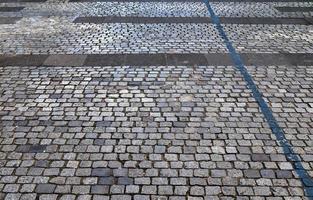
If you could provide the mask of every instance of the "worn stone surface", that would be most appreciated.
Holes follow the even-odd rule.
[[[61,197],[64,192],[79,195],[89,194],[94,195],[123,194],[133,195],[137,193],[151,195],[179,196],[187,194],[191,196],[227,196],[231,194],[257,196],[273,196],[272,187],[281,187],[282,183],[287,190],[275,190],[275,196],[297,196],[302,198],[303,192],[300,182],[292,172],[293,168],[286,160],[250,92],[240,74],[231,66],[200,66],[192,68],[183,66],[135,67],[92,67],[84,66],[80,67],[9,67],[1,68],[1,120],[2,124],[1,155],[4,161],[1,169],[2,181],[5,185],[3,192],[33,191],[39,194],[57,194]],[[292,144],[302,144],[298,151],[303,157],[304,163],[310,164],[310,140],[305,137],[291,140]],[[47,144],[45,152],[23,150],[23,144]],[[128,84],[134,81],[141,81],[139,85]],[[98,122],[110,122],[103,126]],[[297,188],[299,192],[288,192]],[[26,189],[27,184],[32,184],[30,188]]]
[[[262,200],[279,199],[308,199],[293,163],[289,162],[243,77],[230,58],[227,49],[214,24],[210,23],[149,23],[149,17],[210,17],[204,3],[197,1],[163,1],[128,2],[98,1],[71,2],[64,0],[18,0],[8,3],[1,0],[0,7],[25,7],[18,12],[0,12],[0,199],[27,200],[85,200],[132,199],[136,200],[155,199],[173,200],[184,199],[258,199]],[[313,17],[311,12],[281,12],[274,7],[310,7],[309,2],[260,2],[256,0],[239,2],[213,2],[212,6],[218,16],[230,18],[248,17],[255,24],[222,24],[233,46],[242,56],[248,70],[284,133],[308,174],[313,175],[313,126],[312,122],[313,104],[312,25],[299,25],[293,18]],[[110,24],[72,23],[78,17],[109,17],[144,17],[145,23],[121,23],[117,20]],[[265,19],[282,17],[290,19],[289,25],[266,24]],[[258,24],[256,18],[264,24]]]

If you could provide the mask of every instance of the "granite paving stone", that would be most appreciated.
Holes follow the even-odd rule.
[[[146,66],[142,67],[118,66],[86,67],[88,66],[54,67],[47,66],[37,67],[2,67],[1,85],[3,89],[1,104],[6,112],[2,112],[1,119],[5,123],[3,135],[13,137],[18,141],[25,138],[38,144],[46,143],[45,149],[55,149],[47,152],[29,150],[33,145],[26,146],[16,145],[9,139],[2,138],[2,153],[5,158],[10,160],[1,170],[1,174],[7,176],[37,176],[28,182],[30,187],[15,185],[16,179],[0,179],[5,183],[4,192],[17,191],[26,191],[46,194],[70,192],[76,195],[134,194],[175,196],[188,194],[194,197],[232,194],[236,190],[240,195],[262,196],[271,195],[267,187],[280,185],[279,181],[289,179],[283,187],[302,189],[300,185],[289,185],[299,179],[292,173],[293,167],[286,161],[269,128],[241,76],[233,66],[196,66],[192,68],[185,66]],[[103,127],[103,131],[98,132],[93,124],[85,124],[95,115],[106,117],[110,116],[112,122]],[[71,123],[83,116],[88,116],[80,119],[81,123],[74,125],[81,128],[71,132],[55,128]],[[23,120],[30,121],[21,126],[28,132],[14,132],[17,128],[15,119],[21,117],[14,112],[23,112]],[[51,124],[38,129],[36,125],[28,124],[32,121],[41,121],[43,116],[50,116]],[[15,170],[11,167],[10,162],[18,162],[21,158],[24,163]],[[183,120],[187,126],[172,126],[179,119]],[[57,90],[67,91],[57,98],[52,98],[50,94],[58,94]],[[144,84],[128,85],[129,81],[144,80]],[[61,113],[73,113],[69,115],[64,114],[63,124],[56,118]],[[40,160],[27,163],[29,154]],[[288,195],[282,190],[277,190],[275,196]],[[164,88],[164,84],[154,84],[157,82],[164,82],[172,87]],[[164,121],[168,123],[166,132],[162,131]],[[94,94],[92,102],[88,97],[94,91],[98,91]],[[241,115],[230,115],[235,109]],[[260,188],[252,188],[256,180]],[[11,145],[14,152],[5,150]],[[61,149],[72,146],[68,152]],[[27,102],[17,96],[24,95]],[[256,134],[262,134],[267,136],[258,138]],[[300,197],[304,192],[292,194]],[[145,120],[148,113],[152,120]],[[205,85],[198,80],[206,80]],[[39,110],[47,112],[39,115]],[[92,81],[96,78],[104,81]],[[50,148],[54,144],[58,148]],[[82,151],[77,147],[85,147]],[[109,76],[111,81],[105,81]],[[119,121],[122,116],[128,116]],[[8,115],[13,118],[7,120]],[[129,125],[120,126],[124,123]]]
[[[233,199],[284,200],[311,200],[313,188],[311,180],[313,176],[313,38],[312,3],[307,1],[277,0],[211,0],[210,5],[221,21],[221,25],[234,49],[240,56],[247,71],[238,69],[239,60],[232,60],[233,51],[229,52],[220,27],[216,25],[215,16],[209,13],[205,3],[199,0],[57,0],[0,0],[0,200],[146,200],[150,199],[179,200]],[[268,115],[256,100],[255,89],[259,91],[289,144],[288,153],[274,133],[273,121],[266,121]],[[307,179],[303,179],[303,173],[307,173]]]

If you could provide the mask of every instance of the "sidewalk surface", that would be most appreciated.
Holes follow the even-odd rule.
[[[229,200],[234,199],[249,200],[313,200],[313,2],[290,0],[153,0],[0,0],[0,200],[144,200],[148,199],[163,200]]]

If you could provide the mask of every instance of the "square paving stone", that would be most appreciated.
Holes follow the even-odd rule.
[[[114,176],[117,177],[123,177],[128,176],[128,169],[122,168],[117,168],[119,169],[114,169],[113,172]]]
[[[118,180],[118,184],[121,185],[132,185],[134,181],[133,180],[132,178],[124,177],[119,177]]]
[[[91,194],[108,194],[109,192],[109,186],[93,185],[95,186],[91,186]]]
[[[16,152],[27,153],[41,153],[45,151],[47,147],[47,145],[42,145],[37,144],[33,145],[21,145],[17,147]]]
[[[45,61],[43,64],[47,66],[82,66],[84,63],[87,57],[87,55],[50,55]]]
[[[244,170],[244,173],[247,178],[259,178],[260,177],[260,173],[259,170],[256,170],[250,169],[248,170]]]
[[[104,177],[108,177],[113,175],[113,173],[112,169],[106,168],[94,168],[96,169],[92,169],[92,171],[91,175],[93,176]]]
[[[141,86],[142,84],[142,82],[138,81],[130,81],[129,83],[128,81],[128,86],[136,87],[137,86]]]
[[[263,154],[252,154],[252,160],[255,161],[270,161],[270,159],[269,155]]]
[[[307,191],[310,190],[310,193],[307,194],[310,194],[310,196],[313,196],[313,184],[312,179],[306,178],[304,178],[303,181],[305,186],[307,186]]]
[[[99,180],[99,184],[106,185],[113,185],[115,181],[114,177],[101,177]]]
[[[112,122],[110,121],[102,121],[100,122],[96,122],[96,127],[107,127],[111,126]]]
[[[35,192],[38,193],[53,193],[56,186],[57,185],[51,184],[39,184],[36,188]]]
[[[48,160],[40,160],[36,161],[34,166],[37,167],[47,167],[49,163],[48,164]]]
[[[277,178],[284,178],[282,179],[292,178],[293,176],[292,172],[288,170],[277,170],[276,172]]]
[[[264,178],[275,178],[275,172],[272,170],[266,170],[268,169],[264,170],[266,169],[259,171],[261,172],[261,176]]]

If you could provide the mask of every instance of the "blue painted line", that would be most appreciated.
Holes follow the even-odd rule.
[[[219,17],[215,13],[210,4],[209,0],[203,0],[207,7],[212,20],[224,42],[234,63],[236,68],[239,70],[245,81],[248,87],[251,89],[253,96],[257,102],[264,116],[276,138],[280,145],[283,149],[284,153],[286,156],[287,160],[293,164],[294,168],[302,183],[306,196],[311,200],[313,200],[313,180],[308,173],[306,169],[302,165],[300,156],[294,151],[292,145],[288,142],[282,129],[278,124],[271,110],[265,101],[261,93],[254,82],[252,77],[244,65],[242,60],[240,56],[236,51],[231,42],[228,38],[220,22]]]

